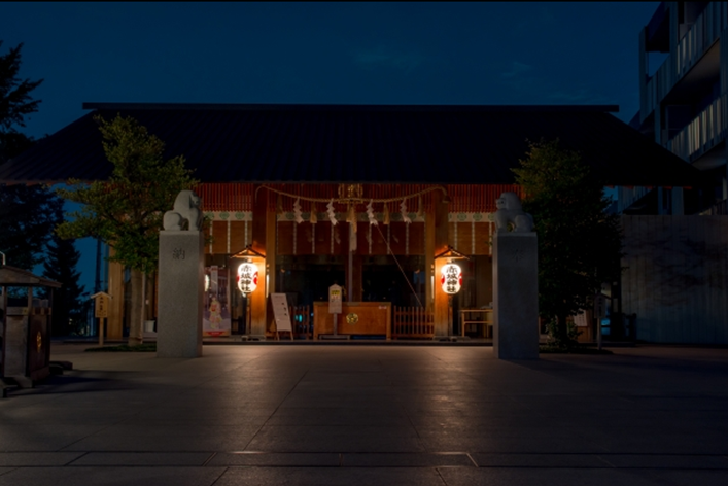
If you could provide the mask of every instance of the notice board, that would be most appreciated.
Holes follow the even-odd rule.
[[[270,295],[272,307],[273,309],[277,332],[291,332],[291,322],[288,310],[288,307],[285,293],[271,293]]]

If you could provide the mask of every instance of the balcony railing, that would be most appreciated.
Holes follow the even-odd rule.
[[[708,106],[682,130],[674,137],[667,142],[667,149],[687,161],[692,162],[726,138],[726,106],[727,96],[723,95]]]
[[[728,215],[728,200],[723,200],[711,207],[704,210],[700,212],[700,215]]]
[[[656,72],[647,82],[647,92],[645,110],[646,115],[651,113],[659,103],[673,87],[675,80],[674,72],[672,68],[674,55],[670,54]]]
[[[710,2],[692,26],[679,43],[676,50],[672,51],[652,77],[648,79],[646,87],[646,98],[641,105],[642,121],[653,111],[672,88],[699,60],[710,46],[717,40],[720,33],[728,27],[728,2]]]
[[[728,4],[725,2],[710,2],[706,7],[686,34],[680,41],[677,47],[675,69],[676,79],[679,79],[686,74],[701,57],[710,46],[717,40],[720,33],[728,27]]]
[[[621,213],[624,211],[637,201],[648,194],[653,187],[637,186],[620,186],[618,192],[618,201],[617,212]]]

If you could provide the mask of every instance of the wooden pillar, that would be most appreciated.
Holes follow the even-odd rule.
[[[352,261],[352,289],[347,289],[350,294],[352,302],[362,302],[362,256],[354,253]],[[345,281],[349,282],[349,268],[348,263],[345,266],[346,271]]]
[[[124,293],[125,288],[124,281],[124,266],[118,263],[108,262],[108,275],[109,287],[108,292],[111,297],[107,322],[107,328],[105,336],[107,340],[118,340],[123,339],[124,307]],[[109,249],[109,256],[113,256],[115,252],[111,246]]]
[[[435,248],[436,234],[436,227],[435,225],[436,215],[433,207],[433,210],[426,212],[424,225],[425,241],[424,247],[425,255],[425,298],[423,304],[428,311],[434,310],[434,289],[435,261],[434,257],[436,254]]]
[[[267,286],[265,298],[266,300],[266,307],[268,307],[268,297],[270,293],[276,291],[276,278],[277,276],[276,263],[277,243],[276,245],[277,231],[277,215],[274,209],[269,209],[266,214],[266,258]],[[266,332],[270,331],[273,327],[274,317],[271,312],[266,319]]]
[[[274,209],[270,209],[268,202],[271,196],[268,190],[262,189],[256,192],[254,186],[254,200],[253,205],[251,246],[253,250],[266,255],[266,261],[259,264],[255,261],[258,266],[258,288],[250,294],[251,313],[250,332],[251,336],[263,338],[267,329],[268,317],[267,309],[268,293],[275,289],[276,231],[276,214]]]
[[[250,332],[252,336],[260,337],[265,335],[265,328],[267,309],[265,281],[266,283],[266,265],[258,265],[258,275],[259,281],[257,289],[249,295],[250,315]],[[254,186],[254,197],[252,217],[252,230],[251,245],[253,250],[265,254],[267,250],[266,244],[267,234],[267,218],[269,191],[263,189],[256,192]]]
[[[425,223],[425,265],[429,274],[425,280],[427,308],[434,310],[435,337],[443,337],[449,335],[448,322],[448,295],[442,290],[438,280],[442,265],[446,263],[444,259],[435,260],[434,256],[446,250],[448,245],[448,204],[443,202],[443,194],[437,190],[433,195],[433,208],[426,214]],[[432,299],[433,291],[434,285],[434,300]]]

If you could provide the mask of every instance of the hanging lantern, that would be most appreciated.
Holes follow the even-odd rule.
[[[390,216],[388,207],[387,203],[384,204],[383,217],[383,224],[385,225],[389,225],[390,223]]]
[[[456,294],[460,289],[462,285],[462,275],[460,267],[452,263],[448,263],[442,267],[441,279],[441,283],[443,291],[449,294]]]
[[[250,261],[246,261],[240,265],[238,269],[237,281],[237,285],[240,291],[244,294],[252,292],[257,288],[258,278],[258,270],[256,265]]]

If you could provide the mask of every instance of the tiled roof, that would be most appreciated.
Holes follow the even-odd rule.
[[[512,183],[515,177],[511,171],[525,155],[528,140],[560,138],[562,148],[576,149],[608,185],[693,186],[699,182],[698,171],[668,151],[623,123],[609,112],[618,110],[613,106],[470,106],[260,105],[128,104],[85,103],[83,108],[94,110],[0,167],[0,181],[27,182],[52,182],[75,178],[85,180],[105,179],[112,170],[103,153],[100,133],[93,117],[97,113],[108,119],[117,114],[133,117],[166,143],[166,156],[184,155],[188,168],[196,168],[194,176],[204,182],[244,181],[249,182],[307,182]]]

